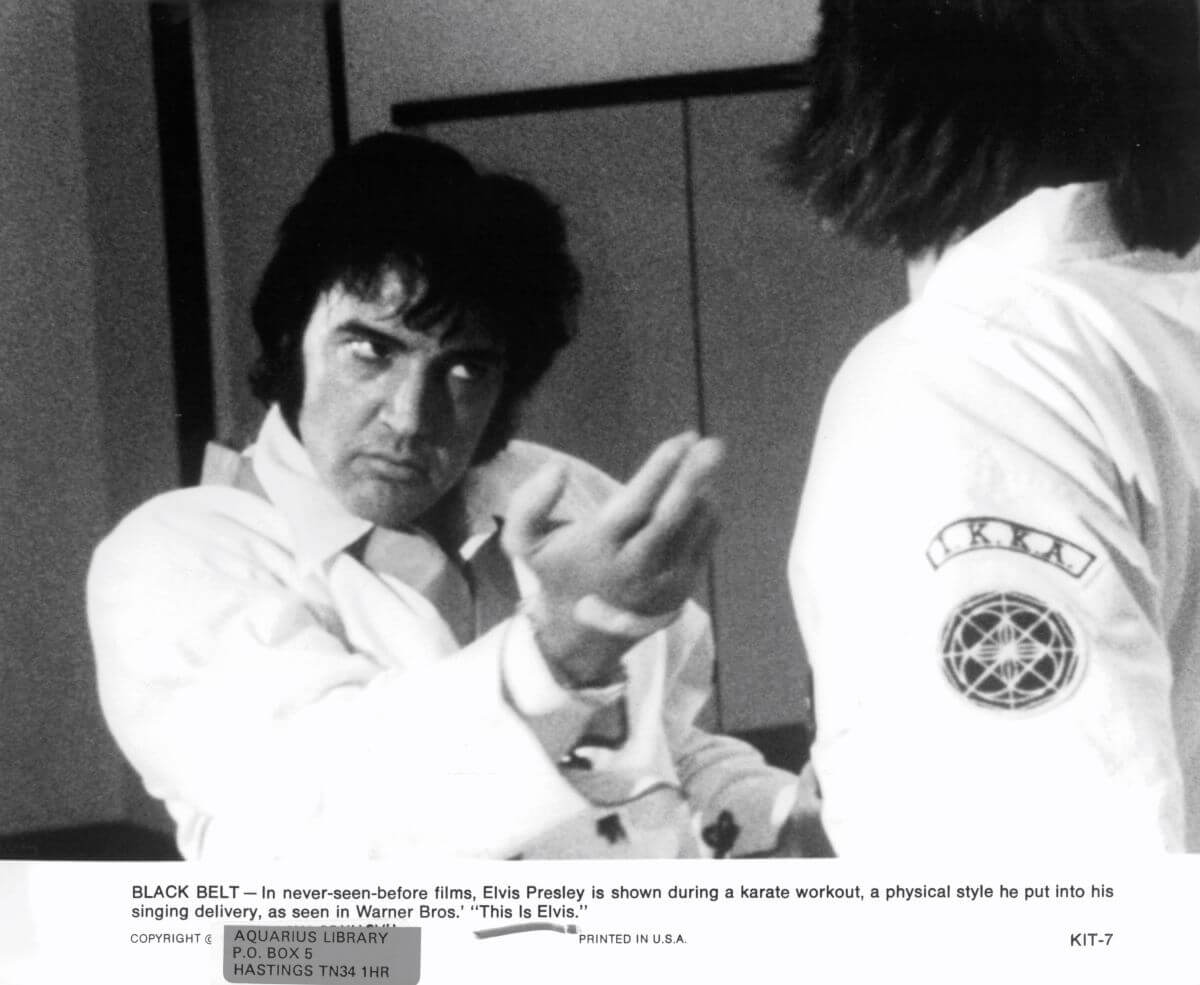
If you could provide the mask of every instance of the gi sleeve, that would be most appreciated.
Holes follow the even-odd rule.
[[[214,520],[201,510],[150,507],[133,514],[97,551],[89,577],[89,610],[103,709],[116,738],[154,796],[162,797],[178,821],[185,855],[209,858],[382,858],[412,855],[506,857],[517,853],[525,841],[586,807],[502,692],[501,671],[506,649],[533,645],[528,627],[510,619],[456,654],[397,670],[353,650],[330,628],[334,614],[320,612],[274,574],[276,544],[245,529],[255,518]],[[247,497],[233,490],[188,491],[207,497]]]
[[[1182,846],[1181,782],[1170,711],[1171,667],[1164,634],[1159,560],[1145,543],[1158,481],[1132,436],[1144,429],[1118,371],[1063,311],[1041,312],[1062,329],[1053,341],[1036,341],[1020,327],[955,322],[944,330],[905,315],[876,332],[850,357],[827,398],[789,561],[791,588],[814,676],[818,732],[813,757],[824,800],[824,823],[838,854],[929,853],[987,857],[1077,850],[1178,849]]]
[[[775,849],[783,826],[797,805],[798,781],[794,774],[768,766],[755,748],[737,738],[708,733],[696,725],[696,719],[710,697],[714,662],[713,638],[708,617],[697,605],[689,603],[680,619],[667,630],[670,655],[664,705],[664,729],[678,775],[706,846],[721,857],[769,853]]]

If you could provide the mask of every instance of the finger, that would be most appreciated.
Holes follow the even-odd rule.
[[[688,432],[662,442],[652,453],[631,479],[606,502],[600,514],[600,520],[616,537],[624,537],[635,531],[652,516],[656,503],[669,484],[690,449],[698,440],[696,433]]]
[[[522,557],[528,555],[536,546],[556,525],[551,519],[551,515],[565,491],[567,474],[564,467],[557,463],[549,463],[541,468],[517,488],[510,501],[502,531],[502,545],[509,554]]]
[[[642,564],[650,571],[656,571],[658,575],[693,581],[706,567],[720,527],[719,517],[714,511],[704,506],[697,506],[682,525],[678,526],[671,537],[639,538],[633,543],[634,549],[642,551]]]
[[[688,452],[655,505],[652,516],[632,538],[630,546],[635,547],[634,541],[641,541],[647,550],[653,550],[654,546],[674,538],[683,527],[689,523],[697,510],[714,511],[712,504],[716,490],[716,477],[724,458],[724,445],[716,439],[707,438],[695,444]]]
[[[703,576],[711,549],[719,530],[719,521],[714,512],[699,508],[673,539],[653,545],[643,545],[655,553],[625,556],[641,573],[627,584],[613,600],[638,613],[652,615],[675,609],[695,591]]]

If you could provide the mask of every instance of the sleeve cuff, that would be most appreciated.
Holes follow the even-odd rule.
[[[550,756],[557,760],[571,750],[588,721],[598,708],[611,704],[625,693],[627,683],[623,680],[601,687],[573,689],[565,688],[556,680],[538,647],[531,620],[519,611],[510,622],[501,653],[501,676],[508,703],[528,724]]]
[[[800,792],[800,783],[798,782],[782,787],[776,794],[769,817],[769,823],[771,830],[778,832],[787,820],[798,803]]]

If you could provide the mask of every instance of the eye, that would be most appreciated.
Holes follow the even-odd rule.
[[[448,366],[448,376],[452,379],[464,382],[481,382],[489,378],[497,369],[496,363],[491,360],[480,358],[462,358],[455,361]]]
[[[356,360],[367,364],[376,365],[385,363],[391,358],[391,347],[380,341],[368,337],[358,336],[346,340],[345,345],[346,351]]]

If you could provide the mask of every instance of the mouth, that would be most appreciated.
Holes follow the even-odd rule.
[[[367,453],[360,457],[370,472],[389,481],[406,482],[419,482],[428,481],[430,472],[428,466],[422,459],[410,456],[381,453]]]

